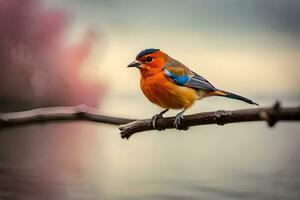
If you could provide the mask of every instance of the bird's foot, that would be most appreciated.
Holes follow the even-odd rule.
[[[165,129],[164,128],[160,128],[156,126],[157,119],[159,118],[163,118],[163,114],[167,112],[169,109],[166,109],[164,110],[158,114],[154,115],[151,120],[151,123],[154,129],[161,130]]]
[[[180,114],[177,114],[174,121],[174,125],[177,130],[187,130],[190,128],[187,126],[182,125],[181,121],[182,121],[183,118],[184,120],[183,113],[178,113]]]
[[[175,128],[179,130],[181,130],[181,121],[183,118],[183,113],[178,113],[175,118],[174,123]]]
[[[156,124],[157,119],[159,118],[163,118],[162,114],[157,114],[153,116],[151,120],[151,123],[154,129],[157,129]]]

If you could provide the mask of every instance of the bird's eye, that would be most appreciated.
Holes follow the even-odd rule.
[[[153,59],[153,57],[149,56],[147,58],[146,56],[146,61],[149,62],[151,62]]]

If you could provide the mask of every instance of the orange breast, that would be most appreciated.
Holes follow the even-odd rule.
[[[142,76],[140,83],[141,88],[144,94],[152,103],[156,104],[161,107],[165,108],[180,109],[186,107],[190,107],[197,99],[197,94],[196,90],[187,87],[179,86],[174,83],[166,78],[162,71],[154,75],[143,78]]]

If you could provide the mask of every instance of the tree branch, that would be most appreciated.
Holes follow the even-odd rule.
[[[91,107],[84,105],[78,105],[80,106],[52,107],[48,107],[19,112],[4,113],[0,113],[0,128],[11,127],[30,124],[35,123],[45,123],[55,121],[72,121],[76,120],[97,122],[110,124],[117,125],[125,124],[134,121],[134,119],[129,119],[113,117],[106,116],[99,114],[96,108]]]
[[[27,111],[7,113],[0,113],[0,128],[12,127],[36,123],[44,123],[56,121],[72,121],[76,120],[97,122],[118,125],[122,125],[118,128],[121,130],[121,138],[127,138],[136,133],[151,130],[155,130],[152,126],[151,119],[138,120],[105,116],[100,114],[97,109],[83,105],[78,106],[62,107],[49,107],[36,109]],[[259,108],[230,111],[224,111],[222,110],[214,112],[207,112],[184,116],[184,118],[181,122],[181,129],[186,130],[191,126],[211,124],[223,125],[229,123],[252,121],[264,121],[268,122],[269,126],[274,126],[276,122],[280,120],[287,121],[300,121],[300,107],[281,108],[279,103],[277,103],[272,107]],[[174,128],[174,117],[169,117],[167,118],[158,118],[156,124],[157,130],[161,130]]]
[[[253,109],[249,109],[230,111],[226,111],[222,110],[214,112],[206,112],[190,115],[185,115],[183,120],[181,122],[181,130],[187,130],[191,126],[203,125],[212,124],[223,125],[229,123],[243,122],[258,121],[266,121],[270,127],[274,126],[278,120],[289,121],[300,121],[300,107],[281,108],[278,101],[273,107],[257,108]],[[121,138],[128,138],[132,135],[136,133],[150,130],[154,130],[150,119],[136,121],[120,126],[121,134]],[[166,118],[161,118],[157,119],[156,124],[157,130],[161,130],[175,128],[174,123],[174,117],[168,117]]]

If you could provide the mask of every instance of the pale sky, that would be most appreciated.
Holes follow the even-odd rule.
[[[292,96],[299,95],[299,82],[300,42],[299,38],[300,28],[299,22],[300,16],[298,12],[300,5],[299,1],[254,1],[248,2],[235,0],[221,1],[210,1],[206,0],[198,1],[103,1],[89,0],[85,1],[57,0],[46,0],[47,5],[68,11],[70,23],[70,30],[65,40],[75,40],[81,37],[85,30],[91,28],[99,32],[100,38],[88,60],[84,63],[83,78],[101,80],[109,87],[109,91],[114,94],[136,94],[139,89],[139,74],[137,70],[126,68],[127,64],[133,60],[138,52],[146,48],[159,48],[186,65],[206,78],[217,87],[239,93],[255,93],[259,95],[287,94]]]

